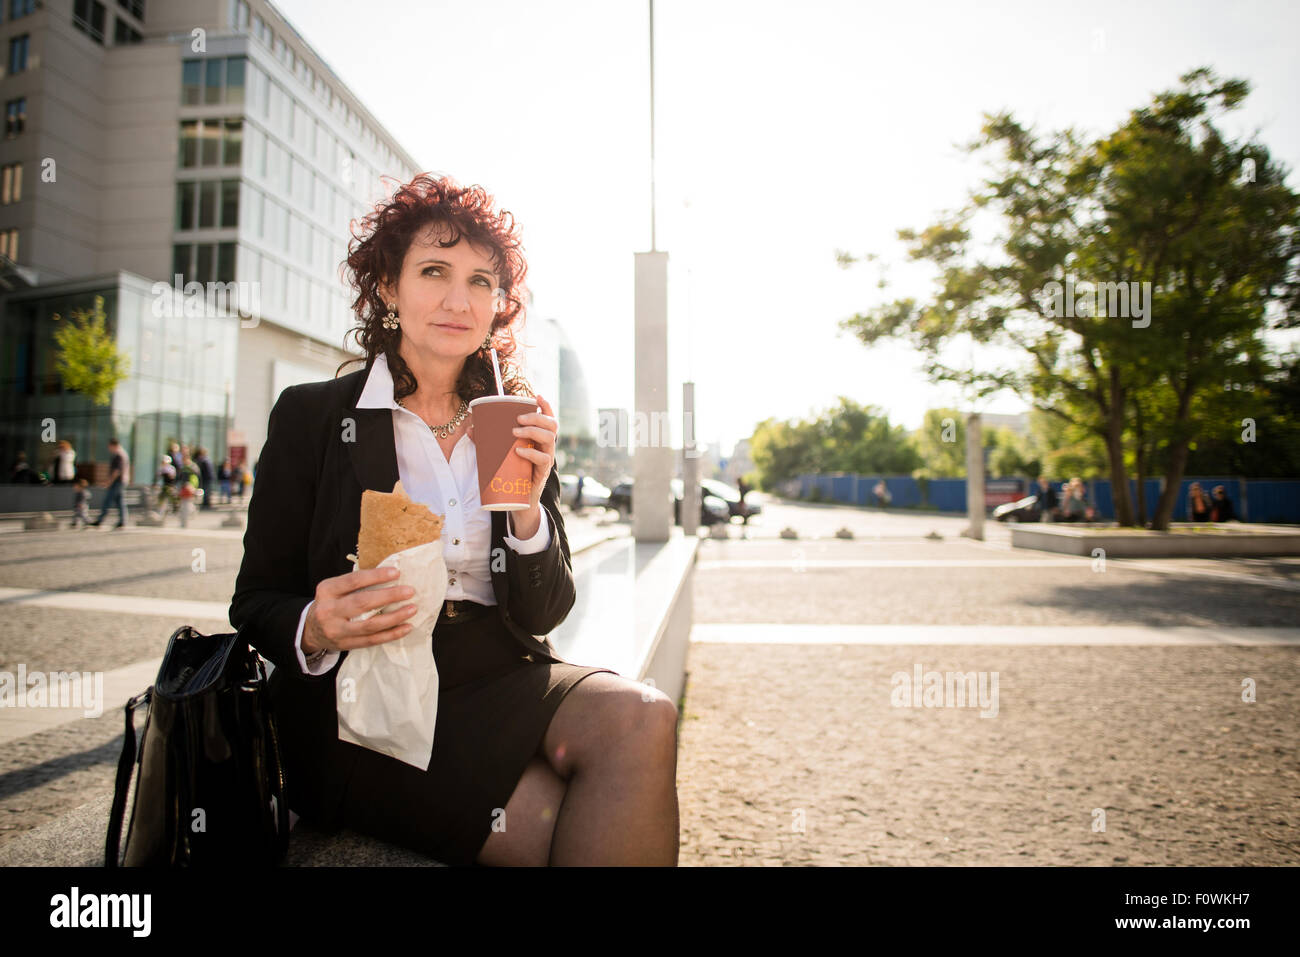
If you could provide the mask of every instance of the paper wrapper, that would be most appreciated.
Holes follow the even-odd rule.
[[[414,595],[362,614],[353,620],[364,620],[376,614],[387,613],[413,603],[418,611],[405,620],[414,626],[403,638],[349,651],[335,677],[339,739],[380,752],[425,771],[431,762],[439,688],[439,680],[430,638],[446,594],[447,576],[441,539],[388,555],[377,567],[397,567],[399,579],[360,590],[406,585],[414,588]]]

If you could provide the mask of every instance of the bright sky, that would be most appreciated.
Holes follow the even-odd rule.
[[[1299,4],[1288,2],[1089,2],[1086,12],[1048,3],[875,3],[822,0],[656,0],[655,30],[657,248],[669,251],[671,420],[680,424],[681,381],[695,380],[697,441],[720,441],[723,455],[762,418],[808,416],[844,396],[885,409],[894,424],[917,428],[927,407],[964,404],[956,389],[928,384],[918,356],[900,342],[868,348],[837,330],[838,320],[895,297],[928,293],[930,272],[905,260],[896,229],[927,226],[944,210],[962,205],[982,167],[954,147],[977,134],[982,113],[1005,109],[1042,130],[1070,126],[1101,135],[1197,65],[1253,84],[1246,106],[1220,123],[1232,137],[1254,133],[1293,171],[1300,166],[1300,125],[1292,97],[1300,89]],[[580,353],[594,406],[633,407],[634,253],[651,249],[648,0],[370,0],[275,0],[276,5],[405,148],[426,168],[486,187],[521,223],[536,317],[558,318]],[[833,259],[836,248],[880,254],[891,288],[879,290],[876,264],[841,270]],[[979,411],[1019,413],[1027,404],[1009,394],[984,401]]]

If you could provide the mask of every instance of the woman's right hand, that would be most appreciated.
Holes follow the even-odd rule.
[[[323,649],[340,652],[382,643],[400,638],[410,631],[411,625],[403,622],[417,611],[415,604],[407,604],[389,613],[375,615],[361,621],[350,620],[366,612],[414,595],[414,589],[409,586],[391,586],[360,591],[368,586],[390,582],[398,577],[398,570],[388,567],[355,571],[322,580],[317,586],[315,600],[308,613],[303,629],[302,650],[309,655]]]

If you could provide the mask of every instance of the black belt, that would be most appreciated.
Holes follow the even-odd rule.
[[[483,618],[496,611],[496,605],[487,605],[467,600],[444,600],[436,625],[450,625],[468,622]]]

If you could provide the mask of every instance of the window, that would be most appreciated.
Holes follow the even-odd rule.
[[[16,137],[24,131],[26,115],[26,98],[19,98],[6,102],[6,120],[5,135],[7,139]]]
[[[209,104],[220,103],[222,98],[222,89],[225,73],[225,60],[221,58],[211,58],[206,61],[205,68],[205,80],[204,103]]]
[[[10,39],[9,46],[8,73],[11,75],[25,71],[27,67],[30,36],[25,34]]]
[[[33,13],[35,9],[35,0],[10,0],[9,7],[9,18],[13,20]]]
[[[114,44],[119,45],[139,43],[143,41],[141,33],[121,18],[117,17],[115,20],[115,27]]]
[[[244,0],[238,0],[236,11],[236,28],[242,30],[248,28],[250,11],[249,4]]]
[[[180,231],[215,228],[232,228],[238,226],[240,184],[238,180],[186,181],[177,183],[177,212],[176,229]]]
[[[235,276],[235,258],[236,244],[231,242],[217,244],[216,282],[234,282]]]
[[[242,119],[226,119],[224,123],[223,158],[223,165],[240,165],[242,161]]]
[[[220,164],[220,156],[221,120],[209,120],[199,122],[200,165],[207,166],[214,166]]]
[[[4,230],[0,230],[0,255],[8,258],[11,260],[16,260],[18,255],[18,230],[15,228]]]
[[[198,228],[203,229],[216,228],[217,200],[219,185],[217,181],[205,181],[198,184],[199,188],[199,215]]]
[[[118,6],[127,11],[137,19],[143,22],[145,18],[145,0],[118,0]]]
[[[186,279],[203,283],[214,282],[232,282],[235,278],[237,244],[233,242],[218,243],[178,244],[173,247],[173,271],[181,273]]]
[[[214,266],[213,259],[215,252],[215,244],[209,243],[195,245],[196,255],[196,260],[192,277],[197,281],[206,284],[214,279]]]
[[[181,122],[179,154],[179,164],[181,168],[192,168],[198,166],[198,121],[186,120]]]
[[[0,167],[0,205],[9,205],[20,201],[22,192],[22,163],[14,163]]]
[[[202,62],[198,60],[188,60],[183,63],[182,84],[182,105],[197,105],[201,102],[202,94]]]
[[[182,120],[180,126],[180,144],[179,167],[186,168],[227,165],[240,165],[242,161],[242,119],[207,119],[203,120]]]
[[[196,202],[196,192],[197,184],[193,182],[179,182],[177,186],[177,207],[176,230],[187,230],[193,228]]]
[[[192,59],[183,61],[182,72],[182,105],[212,105],[224,103],[243,104],[246,70],[246,58],[242,56],[224,58]]]
[[[245,67],[246,61],[244,57],[232,57],[227,59],[226,85],[224,102],[228,104],[242,104],[244,100],[245,76]]]
[[[229,228],[238,226],[239,206],[239,180],[223,180],[220,186],[221,190],[220,203],[220,228]]]
[[[97,0],[74,0],[73,25],[87,34],[97,42],[103,44],[105,35],[105,9],[103,4]]]

